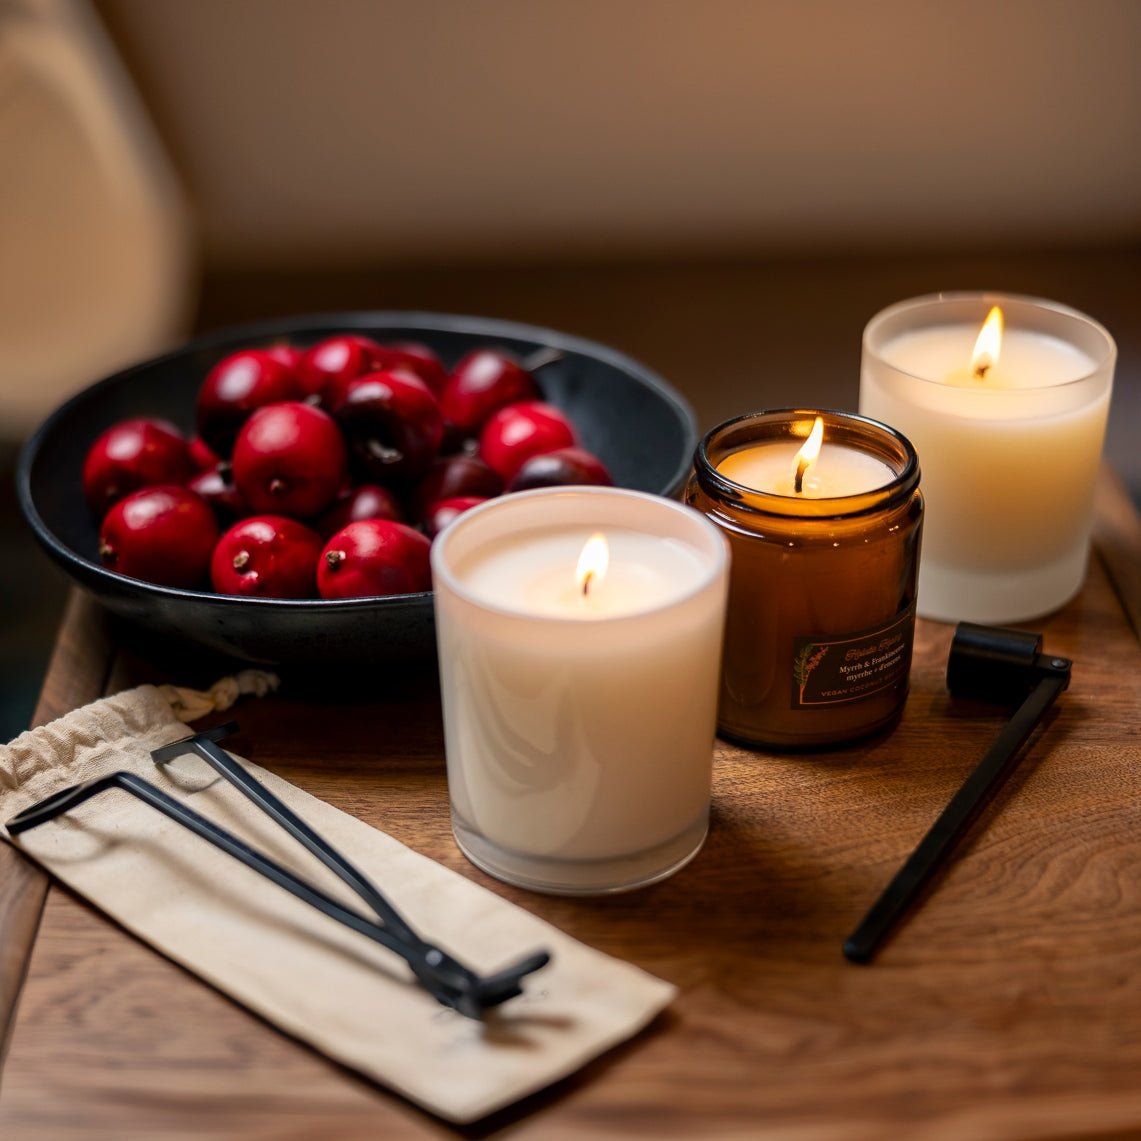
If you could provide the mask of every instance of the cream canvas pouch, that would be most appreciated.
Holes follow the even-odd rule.
[[[453,1122],[472,1122],[556,1081],[645,1026],[676,994],[674,986],[578,942],[525,911],[259,767],[242,761],[245,769],[374,882],[418,934],[480,973],[492,973],[541,948],[551,952],[551,964],[524,980],[524,991],[478,1022],[440,1005],[415,979],[401,957],[326,917],[127,793],[111,789],[12,841],[39,864],[139,938],[293,1036]],[[104,699],[21,735],[0,750],[0,820],[6,820],[63,788],[119,770],[136,773],[351,908],[362,911],[360,900],[241,793],[192,754],[158,767],[150,752],[188,735],[180,716],[197,717],[234,699],[240,691],[266,689],[267,676],[251,670],[205,694],[146,685]]]

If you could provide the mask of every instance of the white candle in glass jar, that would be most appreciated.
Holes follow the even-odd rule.
[[[504,496],[463,514],[436,539],[432,553],[449,790],[456,841],[472,861],[499,878],[539,890],[573,894],[619,890],[663,878],[695,856],[706,834],[728,562],[727,546],[721,534],[699,514],[669,500],[611,488],[567,488]],[[605,537],[610,563],[584,586],[577,567],[585,544],[597,533]]]
[[[1107,330],[1081,313],[1045,300],[985,294],[944,294],[900,303],[878,314],[865,328],[859,411],[896,428],[911,440],[919,455],[926,505],[918,598],[919,614],[946,621],[1017,622],[1040,616],[1062,605],[1081,588],[1087,562],[1094,486],[1102,450],[1116,351]],[[976,371],[971,360],[984,319],[995,306],[1001,309],[1006,323],[997,357]]]

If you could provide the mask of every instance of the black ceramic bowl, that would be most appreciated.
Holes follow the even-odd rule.
[[[285,340],[303,346],[340,331],[357,331],[382,340],[417,340],[430,346],[450,368],[468,349],[499,345],[524,357],[543,346],[561,349],[563,358],[542,368],[539,378],[545,399],[563,409],[575,424],[584,446],[602,458],[619,486],[665,495],[677,494],[687,474],[696,441],[696,426],[687,404],[662,380],[637,362],[599,344],[537,327],[470,317],[404,312],[356,312],[277,320],[209,334],[174,352],[114,374],[78,394],[52,414],[23,448],[17,474],[19,500],[24,514],[47,553],[112,612],[160,636],[190,642],[214,652],[255,663],[323,667],[428,662],[435,653],[432,593],[338,601],[246,599],[151,585],[102,568],[97,557],[97,528],[82,495],[81,470],[86,452],[99,433],[119,419],[136,416],[164,416],[191,433],[197,391],[209,367],[235,349]]]

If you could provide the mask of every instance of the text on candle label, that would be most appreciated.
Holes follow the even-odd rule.
[[[832,635],[794,637],[791,669],[791,706],[795,709],[852,702],[905,682],[911,661],[914,607],[910,607],[890,624],[840,637]]]

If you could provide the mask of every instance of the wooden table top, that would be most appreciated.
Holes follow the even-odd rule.
[[[927,898],[869,967],[846,963],[840,944],[986,747],[1003,719],[1000,710],[951,703],[942,682],[952,627],[920,621],[910,697],[902,722],[892,734],[840,752],[775,757],[717,744],[712,831],[700,857],[671,880],[629,895],[599,900],[552,899],[498,884],[465,862],[450,835],[438,697],[433,677],[389,679],[368,694],[301,693],[288,680],[279,696],[241,705],[242,749],[257,762],[612,955],[628,959],[680,987],[680,998],[648,1031],[547,1091],[468,1130],[457,1131],[286,1037],[127,935],[5,846],[0,846],[0,1026],[7,1043],[0,1108],[1,1137],[409,1138],[506,1132],[521,1137],[1031,1138],[1141,1134],[1141,752],[1141,521],[1109,470],[1099,484],[1094,558],[1083,594],[1041,624],[1047,650],[1074,658],[1073,682],[1047,727]],[[139,680],[177,680],[119,645],[98,609],[79,593],[72,596],[36,714],[37,724]]]

